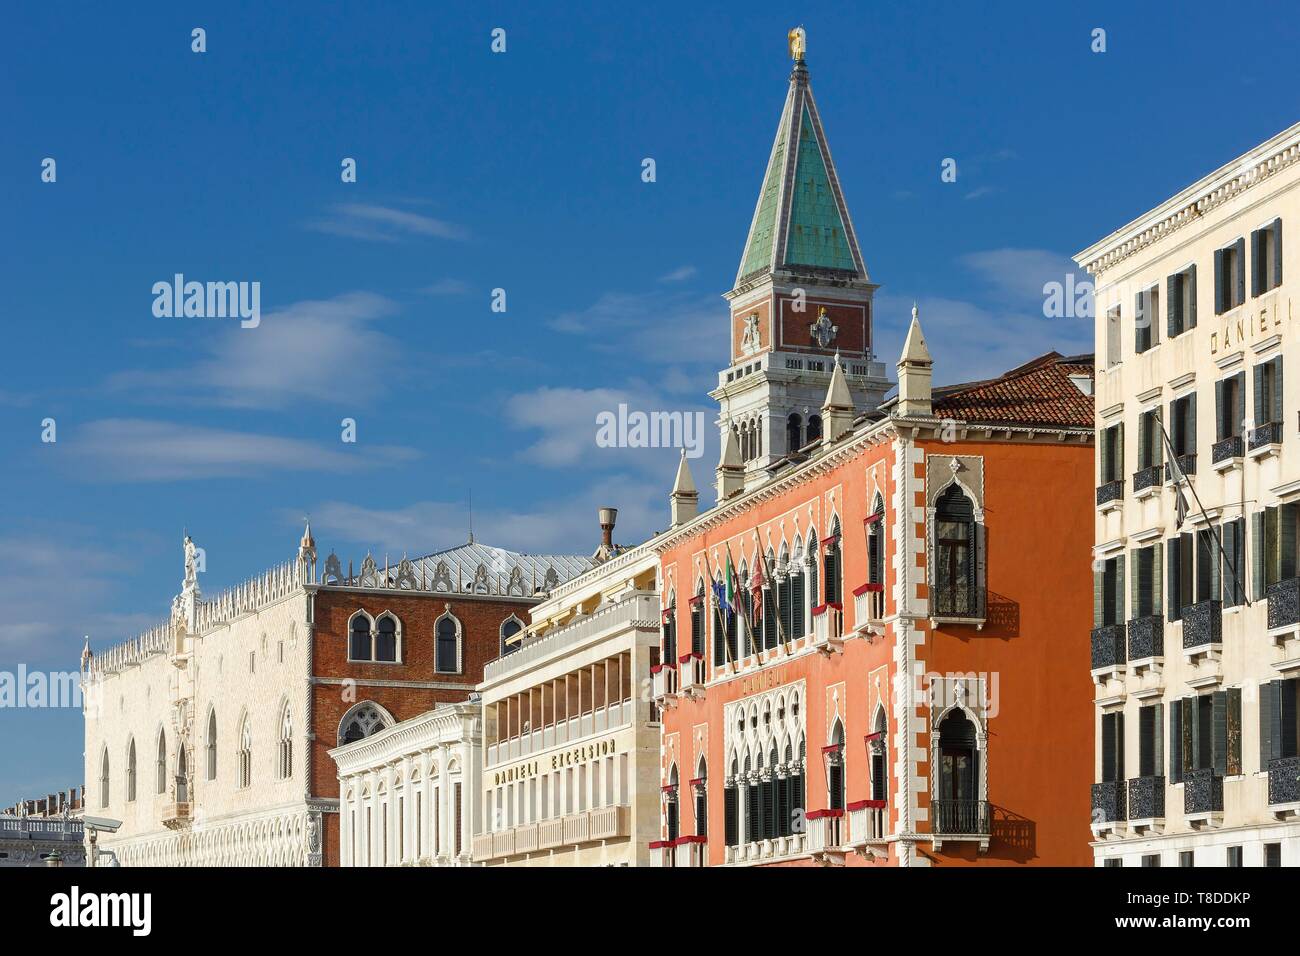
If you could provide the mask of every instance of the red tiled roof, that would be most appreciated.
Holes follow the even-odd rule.
[[[1094,423],[1094,397],[1082,392],[1069,376],[1086,376],[1091,383],[1094,376],[1092,355],[1062,356],[1054,350],[994,379],[938,388],[933,391],[934,415],[976,423],[1079,427],[1092,428]]]

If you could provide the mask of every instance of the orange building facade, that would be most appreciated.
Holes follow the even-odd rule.
[[[648,544],[659,553],[663,642],[652,690],[661,717],[661,831],[650,856],[660,865],[1089,865],[1088,787],[1093,777],[1091,687],[1087,677],[1091,574],[1092,356],[1065,358],[1053,352],[995,379],[940,389],[931,387],[932,363],[915,309],[898,371],[898,396],[882,403],[888,381],[871,348],[874,284],[868,274],[799,53],[730,302],[733,350],[715,391],[724,450],[716,472],[717,506],[703,513],[685,456],[672,494],[672,527]],[[853,316],[817,303],[856,302]],[[768,305],[783,302],[779,326]]]
[[[655,697],[662,710],[663,829],[656,849],[663,866],[827,862],[857,865],[1089,864],[1087,788],[1092,770],[1089,688],[1078,672],[1090,649],[1077,636],[1089,613],[1089,514],[1067,504],[1087,495],[1092,455],[1088,429],[1075,421],[1019,423],[987,391],[1055,391],[1077,410],[1091,406],[1069,375],[1086,378],[1086,364],[1049,356],[990,384],[936,399],[932,415],[868,417],[756,491],[741,493],[657,539],[665,611],[663,661],[655,677]],[[733,600],[706,583],[726,576],[733,567]],[[964,402],[971,413],[984,402],[992,414],[953,418],[951,412]]]

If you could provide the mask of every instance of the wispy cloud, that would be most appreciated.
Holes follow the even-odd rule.
[[[1068,257],[1047,250],[1027,248],[1000,248],[967,254],[959,257],[959,263],[971,270],[997,293],[1018,306],[1042,305],[1044,283],[1051,281],[1063,283],[1067,274],[1074,274],[1076,283],[1086,278]]]
[[[196,363],[153,370],[130,370],[113,374],[108,381],[108,390],[155,402],[201,404],[253,408],[279,407],[294,402],[376,401],[383,396],[383,390],[370,384],[364,389],[340,390],[340,383],[361,381],[376,383],[384,380],[374,372],[381,367],[401,368],[402,347],[391,337],[373,327],[374,322],[395,312],[397,306],[385,297],[357,291],[327,300],[301,301],[265,315],[257,329],[242,329],[235,322],[197,339],[206,355]],[[182,322],[194,320],[174,319],[157,321]]]
[[[963,198],[966,200],[976,200],[995,193],[999,190],[995,187],[984,185],[986,186],[980,186],[966,193]]]
[[[432,296],[456,296],[468,294],[471,290],[470,284],[460,279],[448,278],[443,278],[421,289],[421,293]]]
[[[67,452],[78,476],[87,480],[146,482],[258,476],[278,472],[357,472],[415,459],[419,453],[407,447],[339,443],[337,447],[306,440],[149,420],[116,418],[89,422],[59,441],[59,447]]]
[[[631,354],[642,360],[657,363],[686,365],[701,364],[714,368],[727,354],[729,343],[726,305],[717,298],[679,292],[673,293],[605,293],[584,309],[562,313],[547,324],[557,331],[583,337],[591,347],[599,351]]]
[[[319,232],[369,241],[394,242],[413,237],[436,238],[452,240],[462,240],[468,237],[466,230],[451,222],[393,207],[361,203],[343,203],[332,206],[326,216],[307,223],[308,228]]]
[[[672,283],[684,281],[696,275],[698,271],[696,267],[692,265],[684,265],[666,274],[660,278],[660,282]]]

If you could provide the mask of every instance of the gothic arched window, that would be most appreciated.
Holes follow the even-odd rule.
[[[215,780],[217,775],[217,720],[213,709],[209,714],[206,742],[206,780]]]
[[[729,775],[724,783],[724,842],[726,846],[736,846],[739,842],[739,808],[737,780],[738,768],[734,757],[731,762]]]
[[[679,782],[677,768],[675,764],[670,767],[668,788],[665,794],[665,815],[668,841],[675,841],[679,836],[678,787]]]
[[[127,754],[126,785],[126,802],[133,802],[136,798],[136,775],[137,771],[136,748],[133,736],[129,742]]]
[[[163,794],[166,790],[167,762],[167,752],[165,731],[160,728],[158,734],[157,741],[155,794]]]
[[[460,625],[458,620],[447,612],[436,621],[435,632],[436,670],[441,673],[457,673],[460,668]]]
[[[238,762],[238,785],[241,790],[251,785],[251,754],[252,750],[251,729],[248,717],[244,716],[239,733]]]
[[[352,618],[350,625],[349,652],[349,660],[358,661],[372,661],[371,630],[371,621],[364,611],[357,611]]]
[[[293,770],[292,745],[292,727],[291,710],[287,701],[281,715],[279,730],[278,763],[280,779],[287,779],[292,776]]]
[[[100,793],[100,808],[107,808],[109,804],[110,784],[110,766],[108,750],[105,748],[102,753],[101,762],[100,783],[99,787]]]
[[[510,638],[519,633],[523,628],[522,622],[513,615],[504,621],[500,629],[500,655],[504,656],[517,650],[522,646],[520,642],[510,643]]]
[[[675,592],[670,592],[668,610],[663,619],[662,628],[662,640],[663,664],[676,667],[677,661],[676,624],[676,597]]]
[[[395,662],[399,660],[398,622],[391,614],[385,613],[377,622],[375,642],[375,651],[374,660],[382,662]]]
[[[371,701],[362,701],[349,710],[340,723],[339,734],[339,746],[367,738],[390,725],[390,721],[386,713]]]
[[[938,498],[935,515],[935,556],[934,609],[936,614],[968,617],[976,614],[976,579],[977,573],[976,532],[973,504],[958,485],[953,484]]]
[[[705,588],[702,578],[697,583],[695,599],[691,603],[691,633],[692,639],[691,652],[702,656],[705,648],[704,641],[705,624],[704,626]]]
[[[840,528],[838,518],[833,518],[829,535],[825,544],[824,573],[825,602],[829,604],[843,604],[843,594],[841,558]]]

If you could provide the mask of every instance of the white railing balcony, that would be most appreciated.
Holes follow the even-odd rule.
[[[705,664],[703,655],[694,652],[682,656],[679,662],[680,677],[680,687],[683,694],[697,695],[703,692],[705,680]]]
[[[564,841],[564,827],[562,818],[554,818],[539,822],[538,845],[540,850],[555,847],[562,845]]]
[[[492,848],[492,855],[498,857],[511,855],[514,851],[514,829],[497,831],[492,834],[493,839]]]
[[[477,861],[484,861],[493,858],[493,834],[488,833],[476,835],[472,839],[472,852],[473,858]]]
[[[868,800],[848,805],[848,842],[856,846],[868,843],[883,842],[886,838],[886,819],[885,802]]]
[[[670,664],[655,665],[652,671],[653,697],[658,701],[677,693],[677,672],[676,667]]]
[[[563,842],[567,845],[580,844],[590,841],[590,827],[588,814],[584,812],[564,817],[563,820]]]
[[[591,840],[614,839],[629,836],[629,825],[630,807],[626,805],[617,805],[594,809],[590,812],[589,835]]]
[[[705,866],[707,861],[707,849],[706,838],[702,836],[683,836],[674,841],[674,866],[681,868],[700,868]]]
[[[526,824],[516,828],[514,840],[515,844],[515,853],[525,853],[532,852],[538,849],[538,824]]]
[[[882,584],[874,583],[868,583],[854,591],[854,622],[856,630],[863,631],[869,627],[883,623],[884,613],[884,592]]]
[[[810,811],[806,816],[807,851],[815,857],[840,848],[843,842],[842,835],[844,816],[844,810],[831,810]]]
[[[812,610],[814,646],[820,650],[827,651],[839,648],[842,643],[842,607],[835,603],[826,603]]]

